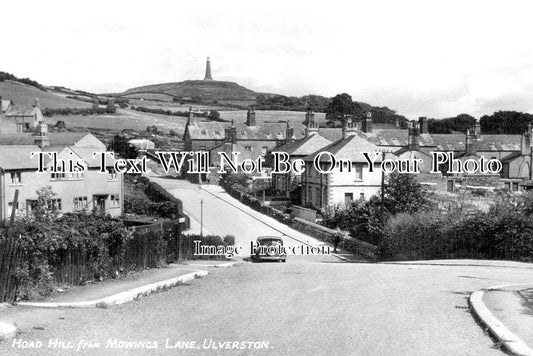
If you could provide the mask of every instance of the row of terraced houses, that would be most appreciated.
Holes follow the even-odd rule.
[[[267,157],[271,151],[283,151],[289,154],[291,160],[302,159],[306,162],[305,172],[300,175],[293,173],[271,175],[272,185],[277,195],[289,198],[293,192],[300,190],[301,204],[320,208],[341,203],[347,203],[359,199],[367,199],[379,191],[383,178],[379,166],[382,159],[417,159],[421,161],[420,173],[415,176],[425,188],[453,192],[460,188],[492,190],[498,188],[505,188],[515,191],[529,188],[531,184],[531,127],[521,135],[493,135],[483,134],[478,123],[465,133],[445,134],[429,134],[427,118],[423,117],[403,128],[396,124],[374,123],[370,112],[363,118],[347,118],[342,128],[321,128],[315,120],[315,114],[309,109],[301,123],[277,122],[257,123],[255,113],[252,108],[247,114],[247,120],[243,123],[211,122],[190,116],[185,129],[185,150],[208,150],[215,164],[218,151],[241,151],[241,158]],[[501,161],[503,168],[499,174],[454,174],[430,173],[433,152],[453,152],[454,156],[462,162],[474,158],[497,159]],[[317,154],[324,151],[332,153],[336,158],[352,161],[352,168],[341,170],[338,164],[330,173],[320,173],[315,168],[313,162]],[[381,152],[375,162],[376,168],[371,172],[361,152]],[[329,166],[328,157],[323,155],[319,165]]]
[[[38,197],[37,190],[50,186],[56,195],[51,202],[59,212],[90,211],[94,209],[103,211],[113,216],[120,216],[123,210],[124,188],[123,175],[113,171],[113,160],[109,160],[106,173],[100,172],[99,162],[93,158],[93,152],[106,152],[106,145],[88,132],[49,132],[40,109],[38,99],[33,106],[17,105],[11,101],[0,98],[1,105],[0,120],[0,221],[10,217],[13,211],[18,215],[28,214],[36,206]],[[46,171],[41,173],[37,172],[39,161],[38,157],[31,158],[31,154],[57,152],[58,158],[67,161],[82,161],[85,168],[84,172],[51,172],[52,163],[47,154],[43,155]],[[18,199],[15,200],[15,191],[18,191]]]

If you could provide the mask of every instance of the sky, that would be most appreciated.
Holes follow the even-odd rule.
[[[411,119],[421,116],[443,118],[465,113],[478,117],[499,110],[513,110],[533,113],[533,43],[531,21],[533,1],[469,1],[441,0],[303,1],[206,1],[136,1],[18,1],[2,3],[0,22],[0,70],[30,78],[46,85],[58,85],[97,93],[120,92],[135,86],[204,78],[206,57],[210,55],[213,79],[235,82],[255,91],[297,96],[312,94],[331,96],[346,92],[355,100],[378,106],[386,106]]]

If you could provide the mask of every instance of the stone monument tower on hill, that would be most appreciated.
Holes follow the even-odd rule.
[[[206,67],[206,71],[205,75],[204,80],[213,80],[211,74],[210,59],[211,58],[207,57]]]

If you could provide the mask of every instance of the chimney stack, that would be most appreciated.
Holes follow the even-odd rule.
[[[40,121],[36,127],[35,136],[34,140],[35,144],[41,148],[44,148],[50,146],[50,139],[47,135],[48,131],[48,127],[47,126],[44,121]]]
[[[529,122],[526,131],[522,134],[521,147],[521,151],[522,155],[527,155],[527,156],[531,154],[532,144],[532,127],[531,122]]]
[[[481,129],[480,122],[478,121],[476,121],[474,129],[474,135],[479,136],[477,137],[481,136]]]
[[[362,126],[362,131],[366,133],[371,133],[372,131],[373,122],[372,121],[372,116],[371,112],[367,112],[365,118],[363,119]]]
[[[233,121],[232,119],[231,126],[225,128],[225,142],[235,144],[237,141],[237,128],[233,125]]]
[[[246,125],[249,126],[255,126],[256,124],[254,108],[255,107],[251,106],[251,110],[250,108],[247,113],[247,118]]]
[[[467,130],[466,135],[466,154],[469,155],[476,155],[477,149],[477,136],[469,130]]]
[[[287,120],[286,135],[285,139],[286,138],[285,142],[288,143],[289,143],[293,142],[294,130],[295,129],[289,126],[289,122]]]
[[[356,134],[356,130],[353,122],[351,118],[346,118],[343,123],[342,132],[342,139],[346,139],[347,137],[352,136]]]
[[[315,116],[315,115],[311,107],[309,107],[305,116],[305,120],[304,123],[305,125],[314,124],[315,122],[314,118]]]
[[[408,150],[411,151],[419,151],[420,147],[420,132],[419,128],[417,124],[414,123],[409,126],[408,131]]]
[[[419,124],[420,134],[428,134],[428,122],[427,117],[419,117]]]

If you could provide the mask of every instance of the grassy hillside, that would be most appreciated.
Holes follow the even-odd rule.
[[[201,98],[202,101],[227,100],[249,100],[254,101],[257,95],[255,92],[232,82],[218,81],[188,80],[183,82],[167,83],[151,85],[133,88],[126,91],[121,95],[132,96],[131,94],[152,94],[161,93],[180,98]]]
[[[41,108],[49,108],[53,109],[68,108],[88,108],[92,106],[92,104],[66,98],[62,96],[40,90],[32,86],[17,82],[7,80],[4,82],[0,82],[0,96],[4,99],[12,100],[15,104],[26,105],[33,105],[36,98],[39,98]]]

